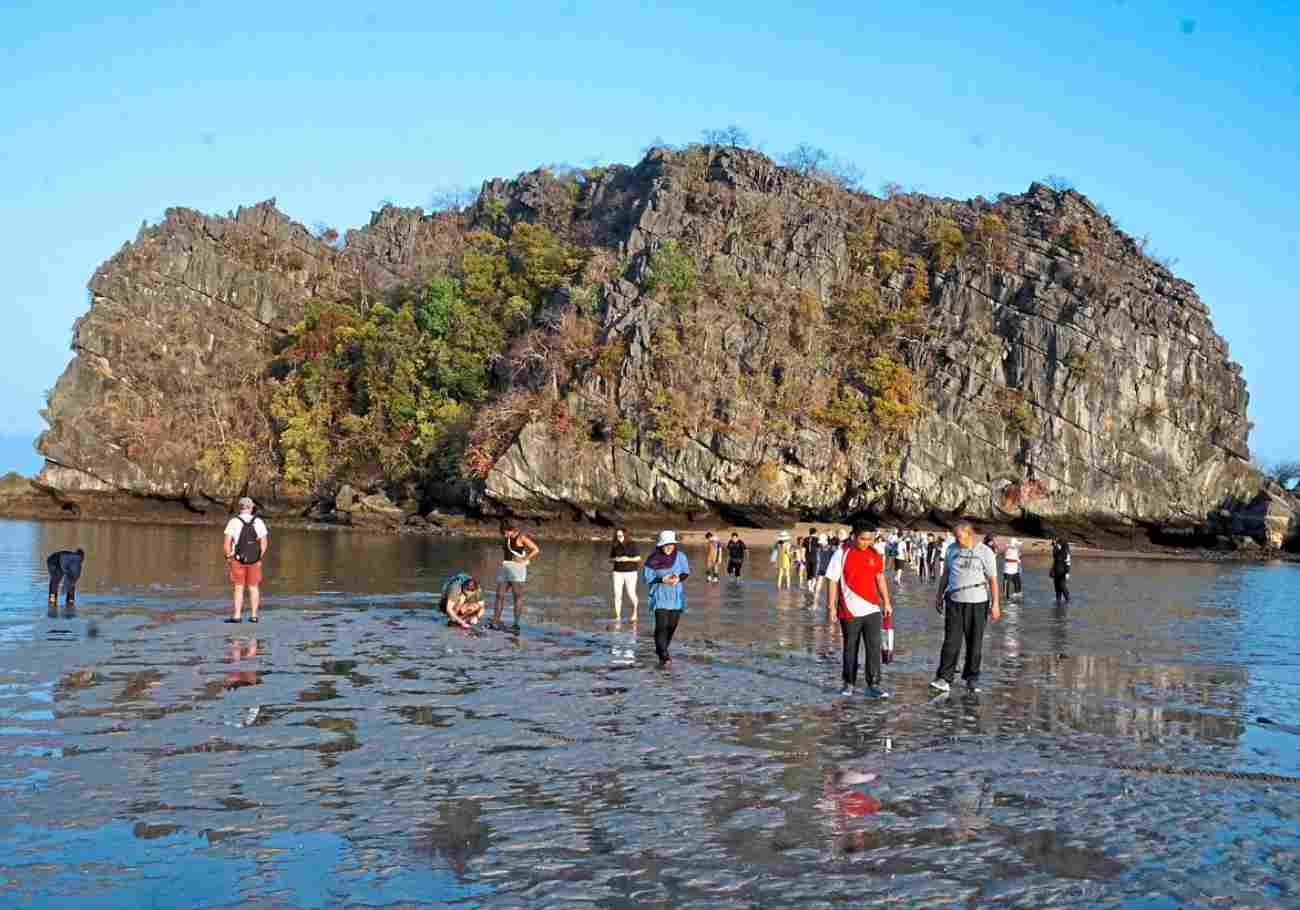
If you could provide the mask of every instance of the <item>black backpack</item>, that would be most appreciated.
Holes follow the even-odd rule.
[[[246,522],[241,518],[242,527],[234,549],[234,555],[238,562],[245,565],[251,565],[257,563],[261,557],[261,549],[255,526],[256,518],[253,518]]]

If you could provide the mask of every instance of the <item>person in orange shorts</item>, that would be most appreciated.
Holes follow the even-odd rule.
[[[250,622],[257,624],[260,595],[260,585],[263,577],[262,564],[268,545],[268,530],[262,519],[254,515],[254,501],[247,496],[239,500],[239,514],[231,518],[225,527],[224,538],[224,549],[228,575],[233,587],[233,616],[224,621],[231,623],[241,623],[245,587],[249,591]]]

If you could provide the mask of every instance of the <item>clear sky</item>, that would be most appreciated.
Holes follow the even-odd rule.
[[[0,268],[12,322],[0,336],[4,369],[0,438],[36,434],[44,395],[67,363],[71,324],[87,307],[86,283],[97,265],[172,204],[221,213],[274,195],[281,209],[307,225],[359,226],[381,199],[425,207],[436,192],[554,162],[635,161],[650,140],[693,141],[707,128],[739,123],[767,152],[778,156],[805,140],[861,167],[871,187],[886,181],[953,198],[1018,191],[1047,174],[1065,175],[1136,236],[1149,234],[1157,254],[1179,259],[1174,271],[1194,282],[1246,374],[1252,396],[1252,448],[1266,460],[1300,456],[1300,426],[1294,418],[1295,322],[1300,254],[1300,6],[1295,3],[1113,2],[1054,4],[807,3],[495,3],[163,2],[148,4],[9,2],[0,7],[0,195],[5,219]],[[13,445],[0,445],[0,470],[16,465]]]

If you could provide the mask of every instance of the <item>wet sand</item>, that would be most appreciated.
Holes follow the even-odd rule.
[[[36,567],[14,576],[12,566],[69,541],[64,526],[0,548],[9,576],[0,576],[0,793],[0,901],[15,906],[705,906],[1290,906],[1300,899],[1300,785],[1277,779],[1223,779],[1204,772],[1245,772],[1300,779],[1294,569],[1106,562],[1078,568],[1075,604],[1058,609],[1038,576],[987,637],[982,694],[935,699],[929,687],[941,632],[926,585],[909,575],[898,589],[899,656],[884,672],[892,699],[838,698],[838,626],[797,592],[775,592],[765,559],[741,585],[692,582],[670,673],[655,667],[649,621],[614,623],[607,602],[602,545],[544,543],[521,634],[469,636],[447,627],[428,607],[439,578],[456,566],[490,573],[494,556],[486,544],[280,533],[261,624],[226,627],[220,569],[205,562],[211,539],[163,528],[145,539],[108,527],[93,538],[86,590],[76,611],[47,615]]]

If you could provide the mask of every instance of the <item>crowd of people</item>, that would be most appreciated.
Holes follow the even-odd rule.
[[[801,586],[815,609],[826,591],[825,606],[842,624],[843,658],[841,694],[852,694],[857,684],[860,662],[865,668],[865,690],[869,697],[889,697],[881,684],[881,661],[892,654],[892,602],[888,579],[900,582],[905,570],[936,583],[935,609],[945,617],[944,641],[932,687],[946,694],[956,679],[958,658],[965,652],[960,679],[971,692],[979,692],[983,636],[988,622],[999,620],[1002,600],[1022,597],[1022,541],[1013,537],[1001,548],[990,534],[981,541],[968,521],[945,533],[902,530],[881,531],[861,524],[842,534],[840,528],[794,537],[786,530],[778,533],[770,555],[778,590]],[[625,600],[635,625],[639,611],[638,582],[647,586],[646,604],[654,620],[655,651],[662,666],[671,665],[670,645],[686,606],[684,583],[692,571],[674,531],[662,531],[644,561],[626,529],[616,529],[609,553],[615,620],[622,620]],[[514,596],[513,630],[519,630],[528,564],[541,553],[536,544],[508,521],[501,525],[503,560],[497,579],[497,597],[490,627],[500,628],[507,588]],[[462,571],[444,582],[439,604],[451,624],[470,629],[483,616],[482,591],[476,579]],[[736,531],[726,543],[711,531],[704,534],[706,583],[719,584],[723,569],[732,580],[740,580],[750,548]],[[1069,600],[1070,545],[1063,538],[1053,542],[1053,576],[1058,600]]]
[[[1022,543],[1014,537],[1002,548],[990,534],[981,541],[968,521],[945,533],[904,530],[879,531],[861,524],[842,534],[838,528],[794,537],[787,530],[778,533],[770,554],[780,590],[800,585],[813,608],[818,608],[824,590],[826,608],[840,623],[843,643],[842,694],[851,695],[857,684],[861,651],[866,695],[880,699],[889,695],[882,687],[881,662],[892,653],[892,602],[889,579],[898,584],[908,570],[924,581],[936,580],[934,607],[944,618],[944,638],[932,687],[946,694],[956,680],[958,658],[964,653],[960,679],[971,692],[979,692],[983,638],[987,622],[999,620],[1002,600],[1022,597]],[[621,621],[625,601],[635,624],[640,607],[638,584],[646,585],[646,605],[654,619],[655,651],[662,666],[672,665],[670,646],[687,603],[685,584],[692,570],[673,530],[659,532],[653,549],[644,559],[626,529],[616,529],[609,553],[614,617]],[[250,498],[244,498],[223,531],[223,552],[233,593],[231,623],[242,623],[245,592],[250,622],[258,622],[262,565],[269,546],[269,531]],[[500,524],[501,561],[490,628],[501,628],[507,593],[513,600],[512,631],[520,631],[529,565],[542,554],[540,547],[511,521]],[[450,624],[470,631],[480,623],[485,612],[482,585],[470,572],[459,571],[443,581],[438,605]],[[725,543],[711,531],[705,536],[706,582],[717,585],[724,565],[728,578],[740,581],[750,549],[737,531]],[[55,604],[61,589],[71,607],[86,554],[80,549],[59,551],[48,556],[49,602]],[[1070,544],[1060,536],[1052,542],[1052,578],[1058,603],[1069,601]]]

